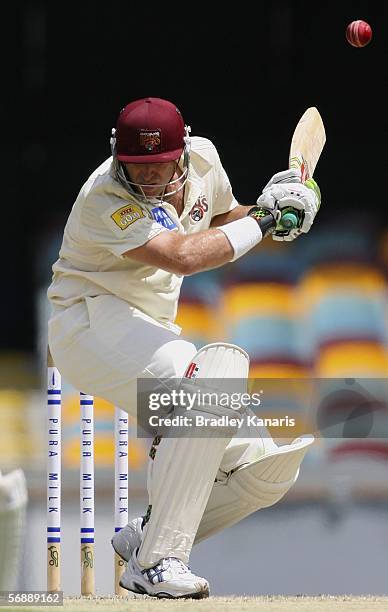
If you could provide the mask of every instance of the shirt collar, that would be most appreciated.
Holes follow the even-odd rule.
[[[202,192],[203,191],[204,177],[212,168],[212,164],[197,151],[191,151],[190,155],[189,176],[185,187],[184,206],[182,214],[180,218],[181,220],[188,214]]]

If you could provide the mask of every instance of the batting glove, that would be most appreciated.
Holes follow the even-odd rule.
[[[307,233],[310,229],[321,204],[321,195],[319,187],[314,179],[308,179],[303,185],[300,181],[300,174],[299,170],[291,170],[275,174],[265,188],[257,201],[257,205],[272,210],[277,209],[281,211],[286,208],[292,208],[299,212],[299,223],[297,228],[286,230],[279,224],[272,235],[274,240],[291,241],[303,233]]]

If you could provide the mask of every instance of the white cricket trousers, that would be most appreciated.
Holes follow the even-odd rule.
[[[136,378],[153,378],[158,379],[181,378],[196,352],[196,347],[124,301],[114,296],[105,295],[87,299],[66,309],[55,309],[49,323],[49,346],[55,364],[65,379],[80,391],[104,398],[136,417],[137,395]],[[144,567],[151,567],[162,558],[175,556],[187,564],[193,542],[210,495],[218,468],[228,471],[235,466],[249,462],[252,455],[258,456],[264,452],[259,433],[257,439],[235,438],[229,441],[217,438],[208,439],[165,438],[161,440],[154,460],[149,462],[147,484],[152,511],[138,555],[138,561]]]
[[[48,338],[50,350],[55,364],[66,381],[82,392],[104,398],[136,417],[136,378],[181,378],[196,351],[196,347],[192,343],[179,338],[175,332],[167,329],[153,319],[116,296],[110,295],[102,295],[84,300],[66,309],[55,308],[48,325]]]

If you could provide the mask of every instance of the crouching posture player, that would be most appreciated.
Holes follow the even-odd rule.
[[[314,180],[302,185],[298,170],[287,170],[274,175],[253,207],[238,205],[215,147],[207,138],[191,137],[179,110],[171,102],[154,97],[133,101],[120,112],[111,140],[112,156],[94,171],[82,188],[68,218],[58,261],[53,266],[53,279],[48,294],[53,308],[49,324],[49,345],[55,364],[70,383],[88,394],[98,395],[136,415],[136,378],[181,379],[192,361],[198,366],[198,381],[202,378],[248,378],[249,356],[238,346],[216,343],[197,350],[191,343],[179,338],[180,330],[174,323],[182,277],[220,266],[241,257],[270,234],[274,239],[291,240],[309,231],[320,204],[320,192]],[[297,478],[300,464],[312,438],[303,438],[279,447],[268,437],[243,438],[232,428],[213,429],[201,438],[163,436],[152,449],[148,481],[149,507],[145,516],[134,520],[111,540],[114,548],[129,563],[121,583],[125,589],[158,597],[207,597],[209,590],[208,581],[193,574],[187,565],[193,544],[233,524],[260,508],[272,505],[284,495]],[[300,226],[287,232],[279,224],[282,209],[290,206],[302,212]],[[200,411],[213,416],[236,414],[225,406],[207,405]]]

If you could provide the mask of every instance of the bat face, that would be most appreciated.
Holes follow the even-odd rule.
[[[289,158],[289,167],[300,169],[302,182],[304,182],[312,176],[326,141],[325,131],[322,119],[316,107],[309,107],[301,117],[293,133],[290,149]],[[300,222],[298,218],[299,213],[290,209],[283,214],[280,223],[284,229],[283,235],[287,234],[290,230],[296,228]],[[282,235],[282,232],[277,231],[278,236]]]
[[[289,163],[289,168],[300,168],[302,175],[302,183],[312,176],[326,141],[325,131],[322,119],[316,107],[309,107],[301,117],[293,133],[290,150]]]

